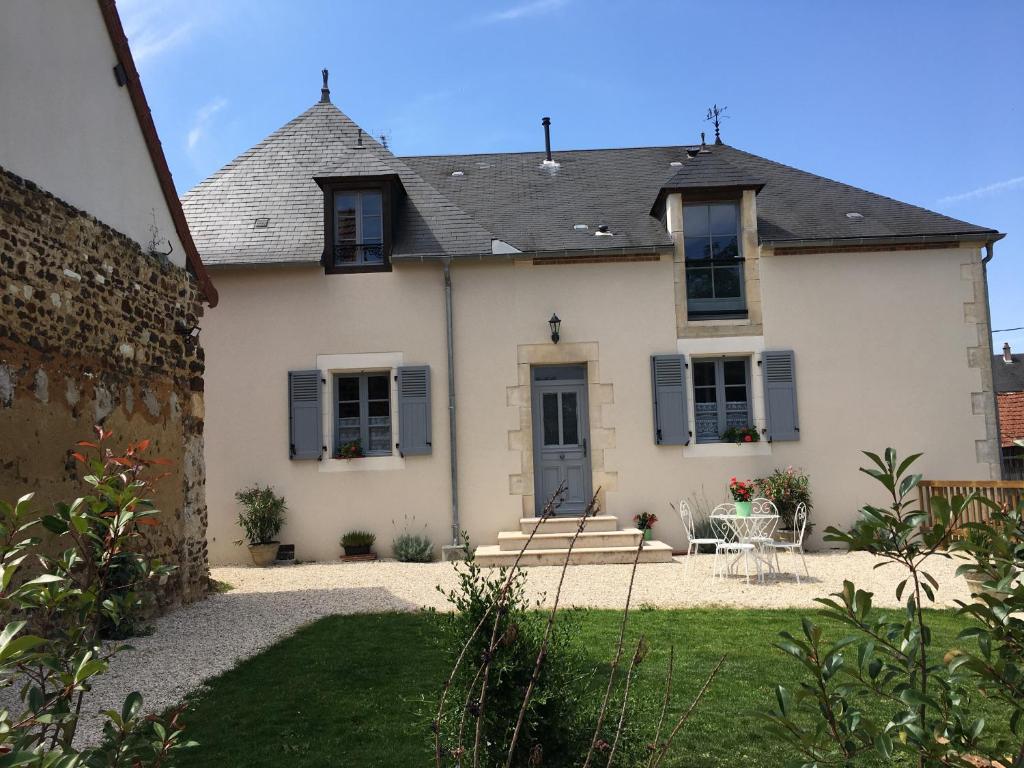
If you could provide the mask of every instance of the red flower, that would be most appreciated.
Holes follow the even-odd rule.
[[[744,442],[752,442],[752,438],[753,439],[751,435],[748,434],[743,437]]]

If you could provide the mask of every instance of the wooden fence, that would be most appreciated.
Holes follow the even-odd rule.
[[[1012,507],[1016,506],[1024,496],[1024,481],[966,481],[922,480],[919,485],[920,508],[931,516],[931,498],[937,496],[950,500],[955,496],[966,496],[972,493],[993,501],[1000,505],[1006,504]],[[989,518],[990,508],[977,501],[970,504],[960,522],[987,522]]]

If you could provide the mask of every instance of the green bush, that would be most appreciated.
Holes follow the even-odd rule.
[[[374,533],[362,530],[355,530],[347,532],[341,537],[340,542],[342,547],[370,547],[376,542],[376,537]]]
[[[419,563],[433,561],[433,546],[431,541],[424,535],[419,534],[401,533],[393,541],[394,556],[401,562],[412,562]]]
[[[284,498],[276,495],[270,486],[255,485],[236,492],[235,498],[244,508],[239,514],[238,523],[245,533],[244,539],[254,546],[275,542],[284,523],[287,506]],[[236,544],[241,544],[243,540],[238,540]]]
[[[797,506],[801,503],[806,505],[809,519],[812,507],[811,494],[809,486],[809,475],[790,466],[785,469],[776,469],[768,476],[755,481],[760,493],[774,503],[779,512],[779,528],[793,530]],[[808,521],[808,531],[811,526]]]

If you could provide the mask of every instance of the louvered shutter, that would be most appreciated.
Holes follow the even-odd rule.
[[[320,370],[298,370],[288,372],[289,420],[289,458],[293,460],[320,459],[322,454],[322,398],[321,375]]]
[[[654,417],[655,443],[662,445],[688,445],[690,440],[685,370],[685,356],[681,354],[651,356],[651,369]]]
[[[429,366],[404,366],[397,368],[399,432],[399,440],[396,446],[402,456],[428,454],[432,453],[430,374]]]
[[[762,371],[764,386],[767,427],[767,439],[772,442],[798,440],[800,436],[797,408],[794,353],[791,349],[762,352]]]

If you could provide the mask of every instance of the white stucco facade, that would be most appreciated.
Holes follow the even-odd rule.
[[[827,525],[849,525],[861,503],[877,497],[876,484],[858,471],[864,450],[925,451],[919,470],[933,478],[988,479],[992,470],[978,446],[987,442],[982,375],[971,350],[988,342],[970,305],[976,296],[979,248],[948,246],[922,250],[776,255],[762,248],[759,260],[761,325],[722,325],[718,337],[678,333],[673,257],[541,265],[526,257],[452,262],[460,523],[475,544],[489,543],[533,509],[532,446],[528,393],[530,365],[573,362],[587,364],[593,485],[603,489],[603,508],[626,524],[641,510],[657,513],[656,537],[680,549],[685,534],[667,504],[700,493],[713,502],[726,500],[728,477],[756,478],[790,464],[811,474],[817,539]],[[451,539],[444,292],[440,263],[400,263],[389,273],[327,275],[317,266],[219,269],[215,274],[222,301],[204,322],[210,559],[214,563],[244,561],[233,493],[252,482],[271,483],[289,502],[288,520],[281,539],[294,544],[299,559],[330,559],[339,555],[338,539],[347,529],[372,529],[384,555],[408,516],[440,546]],[[287,371],[317,367],[323,372],[377,369],[398,364],[427,364],[431,367],[433,444],[431,455],[347,460],[289,461]],[[726,355],[750,357],[754,425],[761,426],[765,413],[758,362],[765,349],[794,350],[801,437],[793,442],[659,446],[653,438],[650,356],[683,352],[689,360]],[[547,320],[554,311],[562,320],[560,342],[551,343]]]
[[[0,165],[134,239],[147,250],[155,235],[156,249],[180,267],[185,265],[186,255],[171,218],[127,89],[117,84],[113,71],[117,60],[98,5],[86,0],[7,0],[0,5]]]

